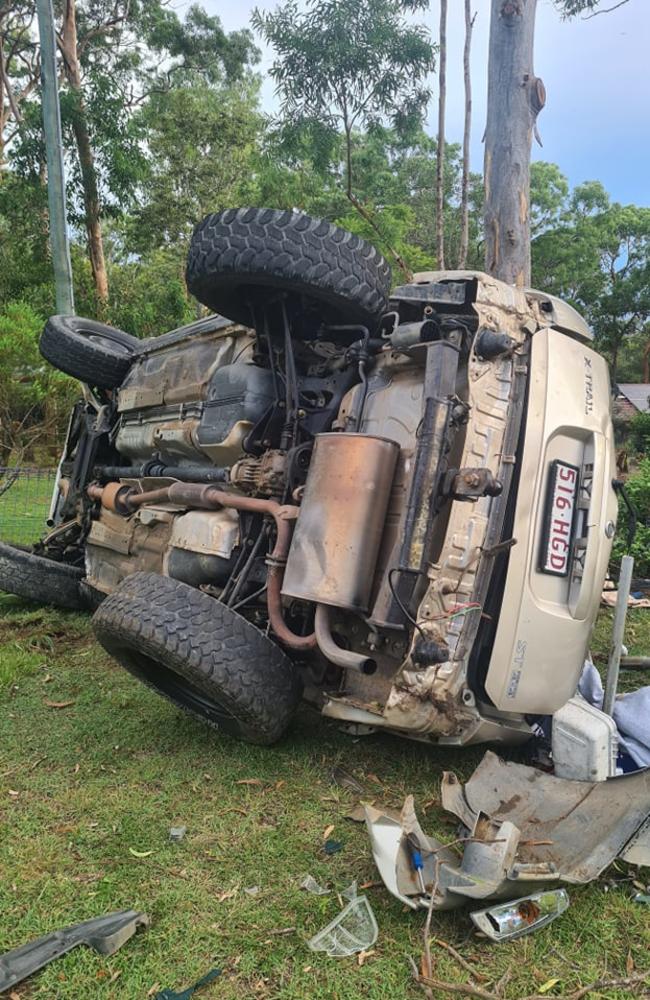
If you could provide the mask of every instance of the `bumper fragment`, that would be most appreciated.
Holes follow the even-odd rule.
[[[401,814],[366,806],[366,820],[376,865],[388,890],[411,909],[428,908],[432,893],[434,910],[454,909],[472,900],[510,900],[563,884],[584,884],[596,878],[618,857],[638,865],[650,863],[650,768],[599,782],[573,781],[555,777],[525,765],[506,762],[489,751],[463,788],[454,774],[445,771],[442,784],[442,807],[461,821],[466,832],[462,857],[421,830],[409,795]],[[424,894],[411,863],[407,837],[415,832],[422,846]]]

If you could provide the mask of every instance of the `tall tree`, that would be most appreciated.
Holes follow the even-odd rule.
[[[308,0],[307,10],[302,10],[296,0],[286,0],[274,13],[254,12],[252,23],[277,54],[270,71],[281,99],[281,113],[290,127],[308,129],[332,144],[342,131],[345,148],[344,185],[346,197],[371,225],[373,220],[355,193],[353,154],[356,135],[362,130],[388,123],[403,132],[421,123],[429,97],[426,79],[434,67],[435,48],[423,27],[410,24],[405,18],[406,13],[426,6],[427,0]]]
[[[545,87],[533,70],[534,33],[537,0],[492,0],[488,64],[488,103],[484,162],[486,271],[505,281],[520,286],[529,285],[531,272],[529,195],[531,143],[537,117],[545,102]]]
[[[56,36],[63,60],[65,75],[73,97],[72,114],[72,125],[76,142],[82,181],[89,255],[98,302],[103,309],[108,300],[108,282],[102,233],[100,197],[94,150],[91,142],[86,105],[83,93],[77,23],[76,0],[64,0],[61,32]],[[117,6],[115,17],[97,26],[97,31],[109,31],[126,18],[126,11],[120,12]]]
[[[437,265],[439,269],[444,270],[445,266],[444,231],[444,167],[445,145],[446,91],[447,37],[447,14],[448,4],[447,0],[440,0],[439,49],[439,64],[438,68],[439,82],[438,123],[436,163],[436,247]]]
[[[23,119],[22,106],[37,86],[39,73],[38,52],[32,29],[35,16],[35,5],[27,0],[0,0],[0,170],[5,162],[7,148],[16,136]]]
[[[473,28],[476,17],[476,13],[472,15],[471,6],[471,0],[464,0],[465,36],[463,54],[464,90],[463,162],[461,188],[461,229],[458,268],[462,269],[466,267],[469,247],[469,206],[470,184],[470,161],[472,102],[471,75],[471,48]]]

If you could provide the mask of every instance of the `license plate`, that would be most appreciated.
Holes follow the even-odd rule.
[[[538,568],[541,572],[566,578],[569,573],[571,563],[573,530],[580,471],[576,466],[556,459],[549,467],[543,534]]]

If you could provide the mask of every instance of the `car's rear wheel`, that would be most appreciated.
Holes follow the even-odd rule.
[[[176,580],[149,573],[138,573],[129,577],[104,600],[94,615],[93,624],[98,640],[108,653],[137,678],[182,709],[210,725],[251,743],[269,744],[278,740],[287,728],[301,697],[301,683],[294,665],[280,648],[244,618],[206,594]]]
[[[42,356],[56,368],[90,385],[100,388],[111,389],[120,386],[132,364],[133,358],[141,343],[138,339],[123,331],[84,317],[58,315],[49,318],[41,335],[39,346]]]
[[[66,609],[80,610],[87,606],[80,590],[80,583],[84,575],[82,568],[73,567],[34,554],[28,550],[15,547],[4,543],[0,543],[0,590],[38,603]]]
[[[387,308],[391,281],[390,267],[376,248],[361,238],[328,222],[299,212],[257,208],[227,209],[208,216],[196,226],[188,253],[187,286],[199,301],[232,320],[249,325],[253,324],[253,308],[284,292],[295,301],[302,318],[312,310],[320,323],[361,323],[373,328]]]

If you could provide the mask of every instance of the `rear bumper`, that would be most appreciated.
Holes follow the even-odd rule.
[[[586,346],[555,330],[541,330],[532,338],[528,408],[513,533],[516,543],[511,549],[500,614],[484,688],[495,707],[502,712],[550,715],[574,694],[597,611],[612,544],[611,525],[616,522],[617,504],[611,481],[615,475],[614,441],[611,423],[609,379],[605,361]],[[551,576],[539,571],[549,465],[556,459],[573,464],[582,470],[571,567],[568,577]]]

